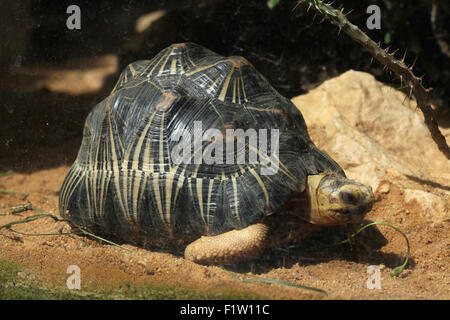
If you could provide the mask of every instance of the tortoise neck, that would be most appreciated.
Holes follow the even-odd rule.
[[[321,181],[328,174],[320,174],[318,175],[312,175],[308,176],[306,180],[306,184],[305,188],[303,192],[295,193],[291,196],[290,200],[282,207],[282,212],[287,212],[301,219],[311,223],[316,223],[318,218],[320,215],[318,206],[317,201],[317,197],[316,192],[318,188]]]
[[[280,214],[286,213],[306,221],[310,222],[311,211],[312,209],[311,198],[309,195],[310,192],[307,187],[303,192],[299,193],[294,193],[290,198],[280,210]]]

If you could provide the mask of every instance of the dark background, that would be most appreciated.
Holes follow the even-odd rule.
[[[139,59],[150,59],[159,51],[172,43],[193,41],[223,55],[240,55],[245,57],[284,95],[290,98],[306,92],[328,79],[351,69],[369,72],[380,80],[399,89],[400,83],[377,62],[371,62],[370,55],[343,33],[338,34],[338,29],[311,11],[291,0],[281,0],[273,9],[269,9],[265,0],[255,1],[230,0],[152,1],[61,1],[25,0],[7,4],[3,1],[0,5],[1,36],[0,52],[0,170],[30,171],[40,168],[71,163],[75,158],[80,143],[84,119],[93,106],[107,96],[124,65]],[[409,66],[416,60],[414,70],[416,75],[424,75],[424,86],[433,88],[432,102],[438,107],[437,116],[443,125],[448,126],[450,108],[450,5],[445,1],[376,0],[370,1],[336,0],[334,7],[343,6],[346,11],[354,10],[347,16],[351,22],[357,25],[384,48],[389,44],[393,50],[398,48],[397,58],[400,59],[407,48],[406,62]],[[38,90],[25,90],[28,81],[36,81],[40,73],[19,77],[15,76],[18,69],[31,65],[59,67],[79,57],[96,57],[113,53],[119,57],[119,71],[107,79],[102,89],[94,93],[71,95],[42,88]],[[165,15],[151,24],[150,28],[139,34],[134,30],[137,18],[157,10],[166,10]],[[376,3],[381,9],[381,30],[368,30],[366,26],[368,15],[365,8]],[[67,30],[67,6],[77,4],[81,9],[81,30]],[[435,7],[434,18],[432,14],[433,3]],[[84,68],[78,64],[72,68]]]

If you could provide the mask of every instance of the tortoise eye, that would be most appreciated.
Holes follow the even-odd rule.
[[[345,203],[352,204],[356,204],[358,201],[358,197],[354,192],[348,191],[341,191],[340,193],[340,197]]]

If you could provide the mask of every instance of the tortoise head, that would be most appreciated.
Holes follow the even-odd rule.
[[[374,202],[374,196],[371,187],[348,179],[344,177],[334,174],[321,174],[308,176],[307,183],[307,195],[309,198],[309,206],[308,215],[301,217],[313,224],[332,225],[336,225],[361,221],[367,212],[371,210]]]

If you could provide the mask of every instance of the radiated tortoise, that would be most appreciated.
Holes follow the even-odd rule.
[[[142,245],[156,245],[177,250],[183,247],[185,257],[199,263],[229,263],[260,254],[265,248],[308,235],[306,225],[333,225],[359,222],[372,207],[374,199],[371,187],[348,179],[339,165],[311,142],[303,116],[288,99],[279,94],[247,60],[238,56],[223,57],[195,43],[180,43],[166,48],[152,59],[132,63],[123,71],[110,95],[92,109],[85,123],[82,141],[78,156],[62,184],[59,202],[60,214],[70,220],[72,224],[102,235],[112,235],[117,239]]]

